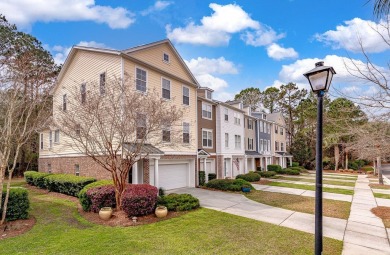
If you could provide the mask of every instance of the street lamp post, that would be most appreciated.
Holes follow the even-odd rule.
[[[317,128],[316,151],[316,180],[315,203],[315,255],[321,255],[323,250],[323,245],[322,241],[323,237],[322,196],[322,172],[323,168],[322,157],[323,131],[323,98],[324,94],[328,91],[332,80],[333,75],[336,73],[333,67],[324,66],[324,62],[319,62],[315,64],[315,68],[303,74],[308,80],[313,92],[317,94],[318,99],[317,108]]]

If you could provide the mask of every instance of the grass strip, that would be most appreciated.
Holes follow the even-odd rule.
[[[375,193],[373,193],[374,195],[374,197],[379,198],[390,199],[390,194]]]
[[[346,186],[353,187],[355,186],[355,182],[345,182],[339,181],[327,180],[323,180],[323,184],[335,185]],[[311,179],[299,178],[289,177],[283,176],[277,179],[285,180],[298,181],[311,183],[315,183],[315,179]]]
[[[267,185],[274,186],[284,187],[300,189],[307,190],[315,190],[315,186],[313,185],[296,184],[279,182],[269,182],[271,183],[267,183]],[[323,187],[323,192],[335,193],[340,194],[353,195],[355,191],[351,190],[344,189],[338,188],[333,188]]]

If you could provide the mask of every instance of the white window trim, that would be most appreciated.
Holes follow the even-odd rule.
[[[207,148],[212,149],[213,147],[213,142],[214,144],[213,137],[213,130],[209,129],[202,129],[202,137],[201,135],[202,139],[202,146],[203,148]],[[210,132],[211,134],[211,141],[212,145],[211,147],[207,146],[204,146],[203,143],[203,131]]]
[[[166,52],[163,52],[162,59],[163,62],[169,64],[170,62],[170,54]],[[167,62],[164,58],[164,55],[167,55],[168,56],[168,60]]]
[[[190,106],[191,105],[191,101],[190,96],[191,95],[190,88],[188,86],[184,85],[182,85],[182,105],[186,107]],[[188,90],[188,97],[189,101],[188,105],[186,104],[184,104],[184,99],[183,101],[184,97],[184,88],[187,88]]]
[[[49,149],[53,148],[53,133],[51,129],[49,132]]]
[[[189,138],[189,142],[187,143],[184,142],[184,139],[182,139],[182,143],[185,145],[190,145],[191,143],[191,125],[189,121],[183,121],[182,124],[182,130],[183,128],[182,132],[184,136],[184,123],[187,123],[189,128],[188,130]]]
[[[75,164],[74,167],[74,172],[76,176],[80,176],[80,165],[79,164]],[[78,171],[75,170],[77,169]],[[77,168],[76,167],[77,165]]]
[[[229,122],[229,109],[228,108],[224,108],[224,120],[225,122]],[[228,120],[226,120],[226,115],[228,118]]]
[[[54,144],[59,144],[60,142],[60,130],[58,129],[54,131]],[[56,134],[58,131],[58,141],[56,141]]]
[[[161,97],[163,100],[171,100],[172,98],[172,80],[165,77],[161,76]],[[170,94],[169,99],[168,98],[164,98],[163,95],[163,79],[168,80],[170,85],[170,90],[169,88]]]
[[[134,72],[135,74],[135,91],[139,92],[140,93],[147,93],[148,91],[148,70],[143,68],[139,66],[135,66]],[[146,72],[146,90],[145,92],[137,89],[137,83],[136,85],[137,77],[137,69],[139,69]]]
[[[229,133],[225,133],[224,140],[225,138],[224,142],[225,144],[225,148],[229,148]]]
[[[241,149],[242,143],[241,135],[235,135],[235,149]],[[237,147],[237,139],[236,141],[237,136],[239,139],[239,145],[241,146]]]
[[[211,104],[204,102],[202,102],[202,118],[205,119],[212,120],[213,118],[213,108]],[[211,112],[210,116],[211,116],[210,118],[203,116],[203,105],[208,106],[210,106],[210,114]]]

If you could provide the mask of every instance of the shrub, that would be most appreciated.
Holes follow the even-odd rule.
[[[256,171],[262,171],[262,168],[259,166],[257,166],[256,169]]]
[[[239,175],[236,176],[236,179],[241,179],[245,180],[249,182],[252,182],[259,181],[261,176],[257,173],[251,172],[250,173]]]
[[[157,188],[148,184],[129,184],[126,189],[122,197],[122,208],[129,217],[136,216],[140,216],[149,214],[153,212],[155,208],[157,200],[157,196],[158,192]]]
[[[252,185],[248,182],[242,179],[215,179],[211,181],[209,181],[206,185],[206,187],[220,190],[229,191],[241,191],[242,186],[245,185],[250,185],[251,189],[254,189]]]
[[[263,172],[255,172],[258,173],[261,177],[268,178],[272,177],[276,175],[276,172],[272,171],[267,171]]]
[[[6,220],[11,221],[21,219],[27,219],[28,217],[29,202],[27,189],[19,187],[11,187],[10,190],[9,194],[9,198],[7,206]],[[6,190],[2,190],[2,201],[1,205],[4,203],[6,194]],[[0,215],[2,215],[2,206],[0,208]]]
[[[285,174],[290,175],[300,175],[300,171],[291,169],[290,168],[286,168],[288,169],[285,169]]]
[[[282,170],[282,167],[279,165],[268,165],[267,168],[268,171],[273,171],[278,173],[278,172]]]
[[[96,179],[94,178],[87,177],[83,177],[67,174],[54,174],[47,176],[44,178],[46,187],[51,191],[57,192],[77,197],[80,191],[87,185],[91,183],[96,181]]]
[[[205,171],[199,171],[199,184],[200,186],[204,186],[205,184]]]
[[[48,173],[32,171],[26,171],[24,174],[25,179],[28,184],[39,187],[40,188],[46,188],[44,180],[44,178],[47,176],[52,174]]]
[[[292,162],[292,167],[299,167],[299,163],[297,162]]]
[[[90,210],[91,211],[97,213],[103,207],[116,207],[115,192],[115,190],[114,185],[105,185],[107,186],[103,186],[91,188],[87,190],[86,195],[90,200],[91,201]]]
[[[165,195],[165,189],[161,187],[160,187],[158,191],[158,195],[161,197],[164,197]]]
[[[101,180],[89,184],[87,185],[79,192],[78,197],[81,205],[84,211],[90,211],[90,208],[92,204],[91,198],[88,196],[87,195],[87,191],[92,188],[110,185],[113,185],[113,182],[110,180]]]
[[[366,171],[366,172],[369,171],[374,171],[373,167],[371,166],[364,166],[364,168],[363,166],[361,170]]]
[[[359,159],[354,161],[357,165],[358,169],[357,170],[361,169],[361,166],[362,168],[365,164],[365,160],[364,160]]]
[[[215,179],[216,179],[216,174],[214,173],[209,173],[208,175],[208,179],[209,181]]]
[[[359,167],[357,163],[353,162],[349,162],[348,165],[348,167],[349,169],[358,170]]]
[[[158,204],[166,206],[169,211],[186,211],[198,208],[200,206],[199,201],[198,199],[189,194],[177,194],[173,193],[158,199]]]

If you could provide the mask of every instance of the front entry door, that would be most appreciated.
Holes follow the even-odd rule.
[[[130,167],[130,169],[128,173],[128,183],[132,184],[133,182],[133,174],[132,167]]]

